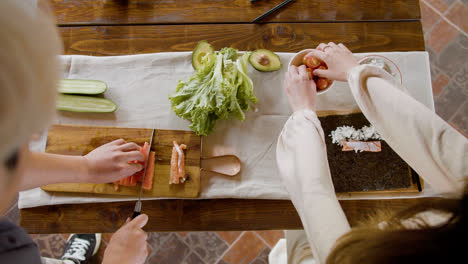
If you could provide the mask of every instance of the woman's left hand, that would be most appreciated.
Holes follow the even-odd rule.
[[[316,111],[316,86],[314,81],[310,80],[305,66],[303,65],[298,67],[291,65],[289,70],[286,74],[284,85],[290,106],[293,112],[309,109],[308,110]]]
[[[136,163],[128,163],[131,161],[144,161],[145,159],[144,155],[139,150],[139,146],[134,143],[127,143],[124,139],[119,139],[100,146],[83,157],[86,163],[87,171],[87,182],[98,183],[110,183],[131,175],[143,169],[143,165]]]

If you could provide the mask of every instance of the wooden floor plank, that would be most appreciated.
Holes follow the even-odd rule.
[[[290,201],[280,200],[252,200],[230,199],[218,199],[214,200],[161,200],[143,201],[142,212],[149,215],[149,223],[144,227],[146,231],[155,232],[178,231],[209,231],[232,230],[268,230],[301,229],[302,225],[294,207]],[[116,202],[114,203],[100,203],[81,205],[56,205],[22,209],[20,224],[29,233],[37,234],[42,233],[106,233],[113,232],[119,228],[131,214],[134,208],[134,202]],[[399,210],[418,203],[422,200],[434,201],[441,198],[423,198],[419,199],[367,200],[339,201],[351,225],[355,225],[361,220],[379,208],[384,208],[388,210]]]
[[[271,24],[256,25],[250,24],[183,25],[131,26],[95,26],[59,28],[64,44],[65,54],[77,54],[102,56],[111,55],[135,54],[174,51],[191,51],[199,41],[204,39],[208,41],[217,49],[229,46],[244,50],[254,50],[260,48],[264,48],[279,52],[296,52],[308,48],[316,47],[320,42],[342,42],[354,52],[405,51],[418,51],[425,50],[421,24],[418,20],[414,22],[373,22],[351,23],[323,23],[311,24],[307,23]]]
[[[136,1],[128,0],[82,0],[78,1],[58,0],[39,0],[43,2],[49,2],[57,18],[57,24],[62,25],[97,24],[101,25],[122,24],[171,24],[176,23],[180,24],[201,23],[240,23],[251,22],[255,18],[283,1],[281,0],[259,1],[252,3],[248,0],[200,0],[196,1],[176,0],[140,0]],[[270,22],[309,22],[344,21],[397,20],[420,19],[419,0],[322,0],[318,1],[304,0],[295,0],[277,12],[268,17],[263,21]]]

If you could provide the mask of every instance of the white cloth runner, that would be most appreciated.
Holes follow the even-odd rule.
[[[188,130],[188,122],[179,118],[172,112],[168,95],[173,92],[179,79],[187,79],[193,72],[191,64],[191,52],[176,52],[122,56],[100,57],[74,55],[61,57],[65,66],[63,78],[102,80],[109,85],[104,97],[114,100],[119,108],[114,114],[86,114],[62,112],[57,115],[55,123],[62,124],[90,125]],[[256,111],[249,111],[243,123],[236,120],[218,121],[214,133],[203,139],[203,156],[234,154],[242,160],[242,171],[240,175],[233,178],[202,174],[200,198],[245,198],[268,199],[289,199],[280,181],[275,159],[276,140],[281,130],[291,113],[283,89],[283,81],[287,66],[294,53],[278,53],[283,64],[281,71],[266,73],[258,72],[249,65],[249,76],[253,79],[256,95],[259,100]],[[355,55],[360,57],[370,54],[379,54],[389,58],[398,65],[403,77],[403,83],[413,97],[431,109],[434,109],[428,54],[424,52],[392,52],[390,53],[363,53]],[[20,193],[18,205],[22,208],[59,204],[123,201],[137,199],[133,197],[69,193],[49,193],[37,188]],[[318,96],[318,110],[358,110],[347,83],[338,82],[328,93]],[[339,195],[339,199],[349,199],[396,198],[430,196],[435,194],[427,183],[422,193]],[[33,150],[44,151],[46,134],[40,140],[31,144]]]

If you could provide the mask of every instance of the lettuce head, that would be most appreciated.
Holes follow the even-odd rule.
[[[249,110],[251,103],[255,104],[258,100],[255,96],[253,90],[253,83],[251,79],[247,74],[247,68],[250,52],[247,52],[240,56],[237,49],[230,48],[223,48],[222,50],[205,56],[202,60],[203,64],[187,81],[179,81],[174,94],[169,97],[173,110],[179,117],[191,121],[190,128],[198,135],[206,136],[212,132],[218,119],[229,119],[234,117],[242,121],[245,119],[245,111]],[[215,57],[215,59],[209,59],[210,55]]]

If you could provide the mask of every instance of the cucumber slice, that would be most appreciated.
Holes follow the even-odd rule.
[[[66,94],[83,94],[94,95],[104,93],[107,88],[107,84],[101,81],[93,80],[87,80],[65,79],[61,79],[59,83],[58,92]]]
[[[81,112],[109,113],[116,111],[117,105],[112,101],[108,99],[87,96],[73,95],[69,95],[59,94],[56,106],[57,109],[62,111]]]
[[[192,56],[192,64],[193,68],[197,71],[199,69],[203,66],[203,62],[202,60],[205,55],[206,55],[210,56],[210,60],[215,58],[214,57],[215,50],[207,41],[203,40],[202,39],[197,45],[193,51]]]

